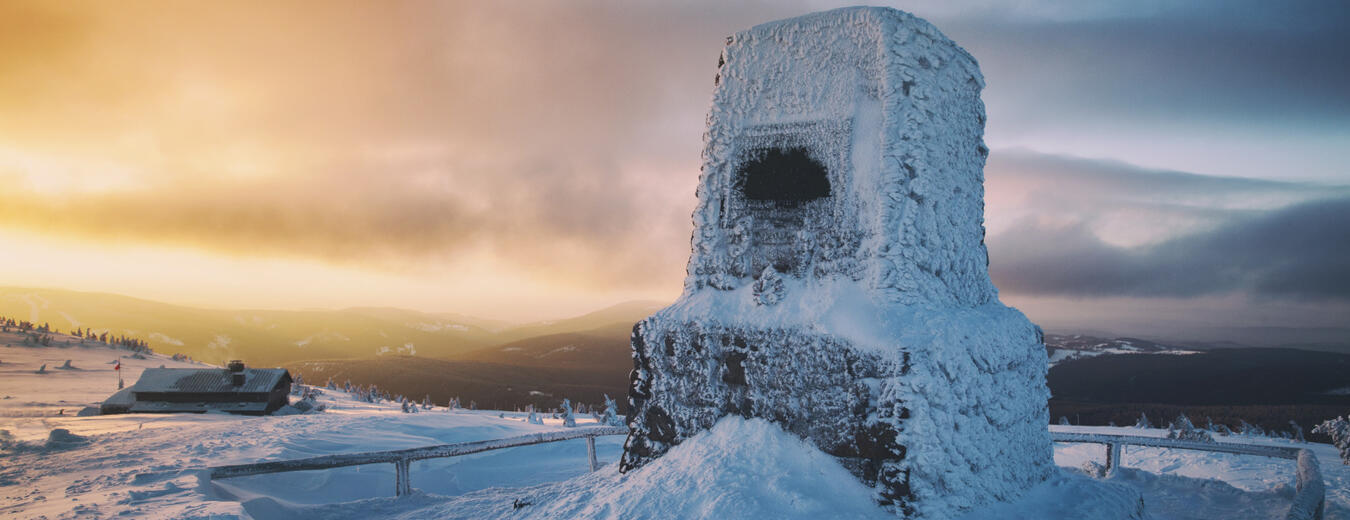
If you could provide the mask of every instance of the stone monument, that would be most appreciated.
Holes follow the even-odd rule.
[[[767,419],[832,455],[875,492],[877,500],[906,518],[943,518],[988,502],[1012,499],[1048,476],[1053,460],[1047,426],[1046,352],[1040,330],[1016,310],[1002,305],[989,278],[983,224],[984,108],[979,96],[984,83],[975,60],[926,21],[889,8],[845,8],[757,26],[729,38],[720,59],[708,124],[688,273],[681,298],[634,327],[629,426],[621,470],[632,471],[730,414]]]

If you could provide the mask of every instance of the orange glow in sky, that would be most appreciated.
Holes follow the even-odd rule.
[[[754,24],[832,7],[832,2],[735,3],[198,1],[60,2],[0,1],[0,285],[98,291],[208,307],[286,308],[392,306],[518,320],[564,317],[630,299],[669,301],[680,292],[687,258],[705,118],[724,37]],[[1276,257],[1253,260],[1248,273],[1181,290],[1141,293],[1126,283],[1102,289],[1058,285],[1053,261],[1083,267],[1072,255],[1088,251],[1133,260],[1116,265],[1118,280],[1147,279],[1179,237],[1195,236],[1195,243],[1242,236],[1241,223],[1311,201],[1349,195],[1342,153],[1350,147],[1350,105],[1343,67],[1292,67],[1298,57],[1312,63],[1345,63],[1336,17],[1312,9],[1204,9],[1190,4],[980,2],[903,6],[930,20],[979,59],[987,82],[987,223],[994,267],[1005,300],[1032,302],[1045,322],[1090,308],[1095,298],[1114,317],[1130,298],[1211,298],[1234,321],[1307,316],[1306,308],[1347,310],[1350,293],[1313,283],[1302,293],[1259,278],[1291,263]],[[1078,241],[1043,259],[1026,250],[1037,235]],[[1289,256],[1322,270],[1314,252]],[[1261,53],[1243,51],[1248,41],[1263,41]]]

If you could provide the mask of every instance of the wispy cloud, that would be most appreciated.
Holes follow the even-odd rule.
[[[308,2],[250,5],[143,1],[75,5],[20,1],[0,3],[0,228],[105,246],[185,246],[225,260],[287,258],[408,281],[473,259],[480,273],[566,281],[572,287],[663,293],[678,290],[684,270],[704,126],[716,60],[726,35],[761,22],[843,5],[839,2],[666,3],[546,2],[380,4]],[[1350,70],[1349,8],[1332,2],[1167,2],[989,2],[901,5],[930,20],[978,57],[989,84],[984,96],[989,113],[988,222],[993,270],[1006,294],[1104,295],[1245,293],[1319,298],[1307,280],[1345,273],[1325,267],[1305,242],[1287,244],[1292,258],[1237,256],[1241,241],[1272,238],[1257,232],[1317,200],[1349,196],[1345,188],[1290,179],[1344,182],[1344,152],[1350,142]],[[1224,252],[1240,272],[1188,276],[1219,255],[1185,248],[1201,246]],[[568,300],[570,294],[531,295],[525,290],[477,296],[506,308],[525,298]],[[1069,254],[1100,259],[1088,266],[1070,264]],[[1186,277],[1169,288],[1156,282],[1161,275]],[[331,300],[360,305],[334,287]],[[23,283],[24,272],[12,272],[9,283]],[[1310,279],[1281,273],[1303,269]]]
[[[1219,177],[1143,169],[1120,163],[1015,152],[991,157],[988,181],[991,191],[989,207],[991,272],[1000,288],[1014,294],[1108,297],[1130,296],[1181,297],[1235,293],[1258,297],[1350,300],[1350,267],[1342,260],[1350,250],[1350,187]]]

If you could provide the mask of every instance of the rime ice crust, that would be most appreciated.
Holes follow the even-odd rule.
[[[763,267],[764,244],[755,242],[755,212],[735,196],[737,165],[754,149],[765,146],[803,146],[828,166],[835,193],[818,207],[806,208],[805,227],[794,240],[803,251],[798,267],[817,277],[839,274],[861,283],[889,302],[979,305],[995,298],[983,242],[983,168],[987,151],[982,142],[984,110],[978,95],[984,83],[974,59],[925,21],[899,11],[882,8],[846,8],[763,25],[733,36],[725,49],[709,119],[702,176],[694,218],[695,232],[686,289],[734,286]]]
[[[709,121],[688,276],[681,299],[635,326],[631,428],[622,467],[634,469],[729,414],[771,419],[836,457],[902,516],[940,519],[985,502],[1012,498],[1049,475],[1052,448],[1047,431],[1046,356],[1039,330],[1017,311],[1001,305],[988,275],[983,223],[984,110],[978,94],[984,83],[974,59],[922,19],[887,8],[847,8],[761,25],[731,37],[724,51]]]

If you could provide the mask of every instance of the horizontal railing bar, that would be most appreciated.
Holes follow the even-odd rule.
[[[294,471],[312,470],[380,463],[398,463],[406,470],[406,464],[414,460],[465,455],[504,448],[610,435],[625,435],[629,433],[626,427],[604,426],[528,434],[515,437],[387,451],[329,455],[302,459],[209,467],[209,477],[215,479]],[[1300,448],[1197,441],[1141,436],[1051,432],[1052,441],[1070,443],[1093,443],[1111,446],[1130,445],[1264,456],[1298,460],[1298,490],[1287,518],[1293,520],[1321,520],[1324,510],[1325,488],[1316,459],[1310,451]],[[401,485],[411,488],[404,475]]]
[[[1052,439],[1057,442],[1135,445],[1139,446],[1195,450],[1237,454],[1265,456],[1288,459],[1297,459],[1300,449],[1292,447],[1266,446],[1219,442],[1207,442],[1142,436],[1051,432]]]
[[[628,434],[627,427],[602,426],[536,433],[507,438],[440,445],[389,451],[326,455],[309,458],[212,467],[208,468],[210,478],[215,479],[293,471],[314,470],[359,465],[419,460],[433,458],[458,456],[505,448],[590,437]]]
[[[1132,445],[1149,447],[1183,449],[1292,459],[1297,461],[1297,489],[1292,505],[1286,516],[1286,520],[1323,520],[1325,507],[1325,486],[1316,457],[1310,450],[1294,447],[1265,446],[1216,442],[1209,442],[1127,435],[1050,432],[1054,442],[1104,444],[1110,446]]]

